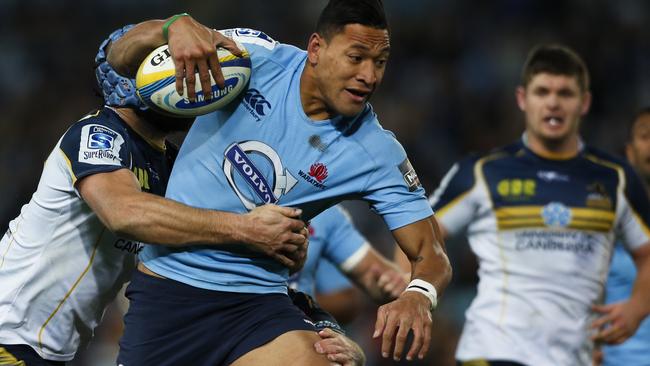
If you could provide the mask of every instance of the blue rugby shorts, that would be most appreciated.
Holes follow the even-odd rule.
[[[310,319],[294,305],[286,294],[256,294],[223,292],[201,289],[168,279],[158,278],[136,271],[126,291],[126,295],[130,301],[129,309],[124,319],[126,329],[120,341],[119,366],[147,366],[184,365],[203,366],[228,365],[250,351],[267,343],[287,332],[295,330],[316,331]]]

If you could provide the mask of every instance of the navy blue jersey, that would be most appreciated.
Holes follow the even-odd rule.
[[[92,174],[126,168],[134,172],[139,181],[141,190],[164,197],[172,165],[177,153],[177,148],[171,144],[167,142],[164,150],[152,144],[144,139],[122,120],[112,109],[106,107],[84,117],[68,130],[61,140],[60,147],[69,162],[74,181]]]

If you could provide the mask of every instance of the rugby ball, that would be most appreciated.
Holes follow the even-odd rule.
[[[251,70],[251,63],[250,56],[241,43],[236,44],[242,51],[242,57],[237,57],[225,49],[221,48],[216,49],[225,81],[225,87],[220,89],[211,76],[212,98],[207,101],[203,93],[197,71],[195,85],[196,101],[191,103],[187,97],[187,84],[182,97],[176,90],[175,83],[175,66],[167,44],[158,47],[145,58],[139,68],[136,75],[136,94],[146,105],[158,112],[175,117],[193,117],[209,113],[224,107],[236,98],[246,87],[250,78]]]

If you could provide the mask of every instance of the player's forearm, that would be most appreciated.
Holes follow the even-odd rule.
[[[420,279],[429,282],[436,288],[438,295],[442,293],[451,279],[452,271],[450,263],[444,249],[444,243],[435,220],[432,216],[430,219],[425,219],[401,229],[396,230],[394,233],[398,243],[411,265],[411,279]]]
[[[110,45],[108,49],[107,59],[109,63],[119,74],[130,77],[134,77],[143,59],[153,50],[167,41],[163,38],[162,28],[166,20],[150,20],[138,24],[127,32],[124,36]]]
[[[444,291],[451,279],[452,271],[450,263],[441,243],[437,242],[421,241],[414,251],[410,248],[404,250],[411,264],[411,279],[422,279],[432,284],[436,289],[439,295]]]
[[[118,235],[124,237],[144,242],[158,244],[180,246],[202,244],[223,244],[234,243],[242,241],[238,233],[242,232],[245,225],[245,218],[241,215],[225,212],[193,208],[182,204],[147,193],[142,192],[127,200],[123,200],[114,207],[116,214],[106,218],[107,226]]]

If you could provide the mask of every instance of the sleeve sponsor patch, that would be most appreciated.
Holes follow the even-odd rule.
[[[247,28],[236,28],[232,29],[222,30],[218,31],[226,36],[234,39],[243,43],[253,44],[261,46],[270,50],[274,49],[277,43],[276,41],[263,32]]]
[[[408,188],[410,192],[417,190],[421,185],[418,177],[411,163],[408,158],[401,162],[398,167]]]
[[[81,132],[78,159],[79,163],[84,163],[96,165],[110,165],[121,166],[120,151],[125,141],[121,135],[113,130],[104,126],[95,124],[90,124],[83,127]]]

